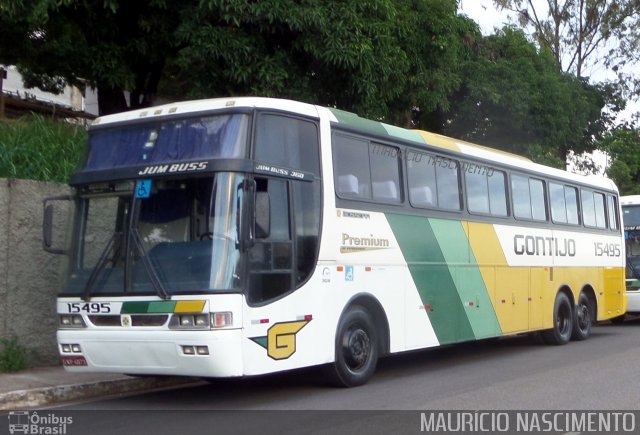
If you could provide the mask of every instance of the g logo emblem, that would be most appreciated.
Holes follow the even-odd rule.
[[[296,334],[311,320],[284,322],[275,324],[268,329],[266,337],[252,337],[250,339],[267,349],[268,356],[275,360],[279,360],[286,359],[293,355],[296,351]]]

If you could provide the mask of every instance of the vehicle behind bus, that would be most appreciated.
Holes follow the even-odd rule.
[[[627,309],[627,314],[635,314],[640,313],[640,195],[620,196],[620,201],[622,208],[622,216],[624,227],[624,232],[626,256],[626,288],[628,304]]]

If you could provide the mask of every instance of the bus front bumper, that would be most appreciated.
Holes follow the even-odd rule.
[[[230,377],[243,375],[242,351],[242,329],[194,331],[109,331],[73,330],[57,330],[58,349],[66,370],[77,372],[101,372],[149,375],[168,375],[214,377]]]

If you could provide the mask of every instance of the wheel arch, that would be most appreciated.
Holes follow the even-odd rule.
[[[372,316],[378,335],[377,339],[380,351],[380,357],[389,354],[390,350],[390,330],[387,315],[382,305],[376,297],[369,293],[360,293],[353,296],[347,303],[340,316],[341,319],[347,311],[352,307],[358,305],[366,309]]]
[[[559,287],[558,291],[556,293],[556,297],[558,293],[563,293],[568,297],[572,307],[572,311],[576,303],[576,299],[571,288],[568,284],[563,284],[563,285]]]

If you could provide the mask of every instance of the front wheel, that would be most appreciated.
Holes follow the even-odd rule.
[[[553,328],[542,332],[542,337],[546,344],[561,345],[568,343],[571,338],[573,327],[573,312],[570,300],[565,293],[561,292],[557,294],[554,305],[553,320]]]
[[[375,326],[369,313],[366,309],[360,306],[352,306],[341,318],[337,331],[335,345],[335,362],[325,368],[325,374],[331,383],[338,386],[351,387],[362,385],[368,381],[375,371],[379,353],[379,348]]]

